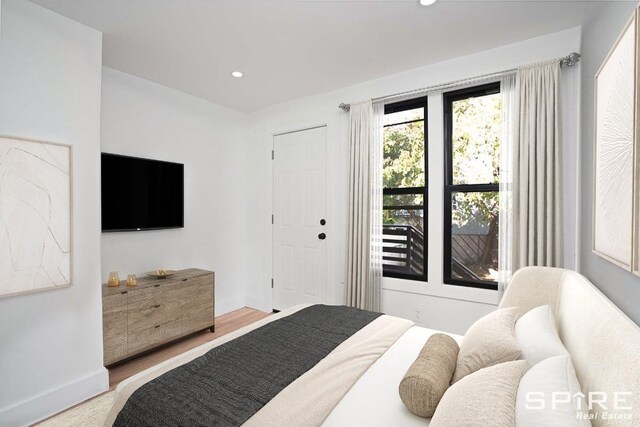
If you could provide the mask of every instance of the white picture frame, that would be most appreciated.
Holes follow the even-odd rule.
[[[0,135],[0,298],[67,287],[73,284],[72,215],[72,149],[70,145]]]

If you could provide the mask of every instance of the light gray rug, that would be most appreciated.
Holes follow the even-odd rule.
[[[94,398],[73,408],[36,425],[40,427],[102,427],[109,411],[113,403],[115,391],[111,391]]]

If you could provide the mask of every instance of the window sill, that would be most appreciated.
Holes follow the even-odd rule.
[[[388,277],[383,277],[382,282],[382,290],[410,293],[471,302],[492,305],[498,305],[502,294],[499,291],[486,289],[474,288],[462,286],[445,284],[441,282],[437,283],[431,281],[427,282],[421,281]]]

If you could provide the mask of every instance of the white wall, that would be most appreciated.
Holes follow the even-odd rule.
[[[635,322],[640,324],[640,278],[594,254],[592,250],[592,201],[594,126],[594,82],[595,74],[623,28],[637,6],[637,2],[604,2],[590,6],[586,16],[583,31],[582,98],[581,155],[581,187],[580,222],[581,242],[580,249],[581,271],[588,278]]]
[[[344,294],[348,139],[348,116],[336,107],[341,102],[352,102],[500,71],[535,62],[563,56],[573,51],[578,51],[580,46],[580,28],[564,31],[517,43],[367,82],[331,92],[281,104],[250,114],[250,142],[253,148],[248,159],[252,174],[250,183],[252,208],[256,213],[256,221],[251,224],[251,234],[255,240],[248,258],[259,260],[259,264],[249,271],[247,301],[249,305],[265,310],[272,309],[272,291],[270,286],[272,255],[272,240],[270,219],[272,202],[272,166],[270,154],[274,134],[323,124],[327,124],[328,140],[329,189],[327,242],[329,246],[328,289],[331,303],[344,303]],[[429,283],[384,278],[383,309],[387,313],[409,318],[425,326],[461,333],[478,317],[493,310],[498,301],[498,292],[445,285],[442,283],[443,175],[443,127],[440,120],[429,121],[429,179],[431,184],[429,198]],[[564,104],[566,109],[577,111],[577,69],[570,69],[570,82],[574,89]],[[442,109],[441,93],[431,93],[429,100],[429,115],[440,117],[436,112]],[[566,143],[573,147],[566,148],[565,155],[575,156],[575,135],[569,135]],[[577,120],[577,115],[567,114],[568,120]],[[575,204],[575,200],[569,195],[566,202]],[[567,250],[569,254],[575,252],[569,243]],[[569,177],[569,185],[575,182],[575,177]],[[575,227],[573,222],[566,227]]]
[[[0,41],[0,134],[70,144],[73,148],[73,285],[68,288],[0,299],[0,426],[25,425],[105,390],[108,386],[108,375],[102,364],[102,337],[100,253],[100,156],[100,122],[101,34],[93,30],[24,0],[3,0],[2,5],[2,37]]]
[[[248,234],[247,225],[252,220],[248,215],[249,196],[245,183],[248,170],[245,159],[246,149],[246,115],[128,74],[103,67],[101,149],[106,152],[185,163],[185,229],[102,234],[102,267],[101,280],[106,281],[109,271],[119,271],[121,279],[128,273],[140,274],[161,267],[175,269],[195,267],[216,271],[216,315],[244,306],[246,272],[251,266],[251,261],[245,256]]]

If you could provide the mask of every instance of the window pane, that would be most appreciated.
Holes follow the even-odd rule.
[[[384,128],[384,158],[383,181],[384,188],[424,187],[425,183],[425,148],[424,121],[392,126]]]
[[[451,278],[476,282],[496,282],[498,266],[498,214],[499,210],[498,197],[498,192],[454,192],[452,196],[451,265]]]
[[[423,205],[424,198],[424,194],[400,194],[396,195],[383,195],[383,206],[404,206]]]
[[[386,127],[386,125],[401,123],[414,120],[420,119],[424,119],[424,108],[417,108],[393,113],[385,114],[384,116],[383,123]]]
[[[383,262],[384,270],[411,275],[424,275],[425,257],[425,240],[423,230],[423,209],[417,209],[415,210],[385,210],[383,224]]]
[[[425,203],[424,188],[426,184],[425,171],[425,110],[426,98],[420,98],[392,104],[385,106],[383,138],[384,155],[383,162],[383,184],[385,191],[383,197],[383,229],[384,233],[383,274],[416,280],[426,280],[426,246],[424,234],[424,223]]]
[[[501,129],[501,99],[499,94],[495,94],[468,98],[452,102],[452,140],[453,184],[466,184],[497,183],[499,179],[499,160]]]

